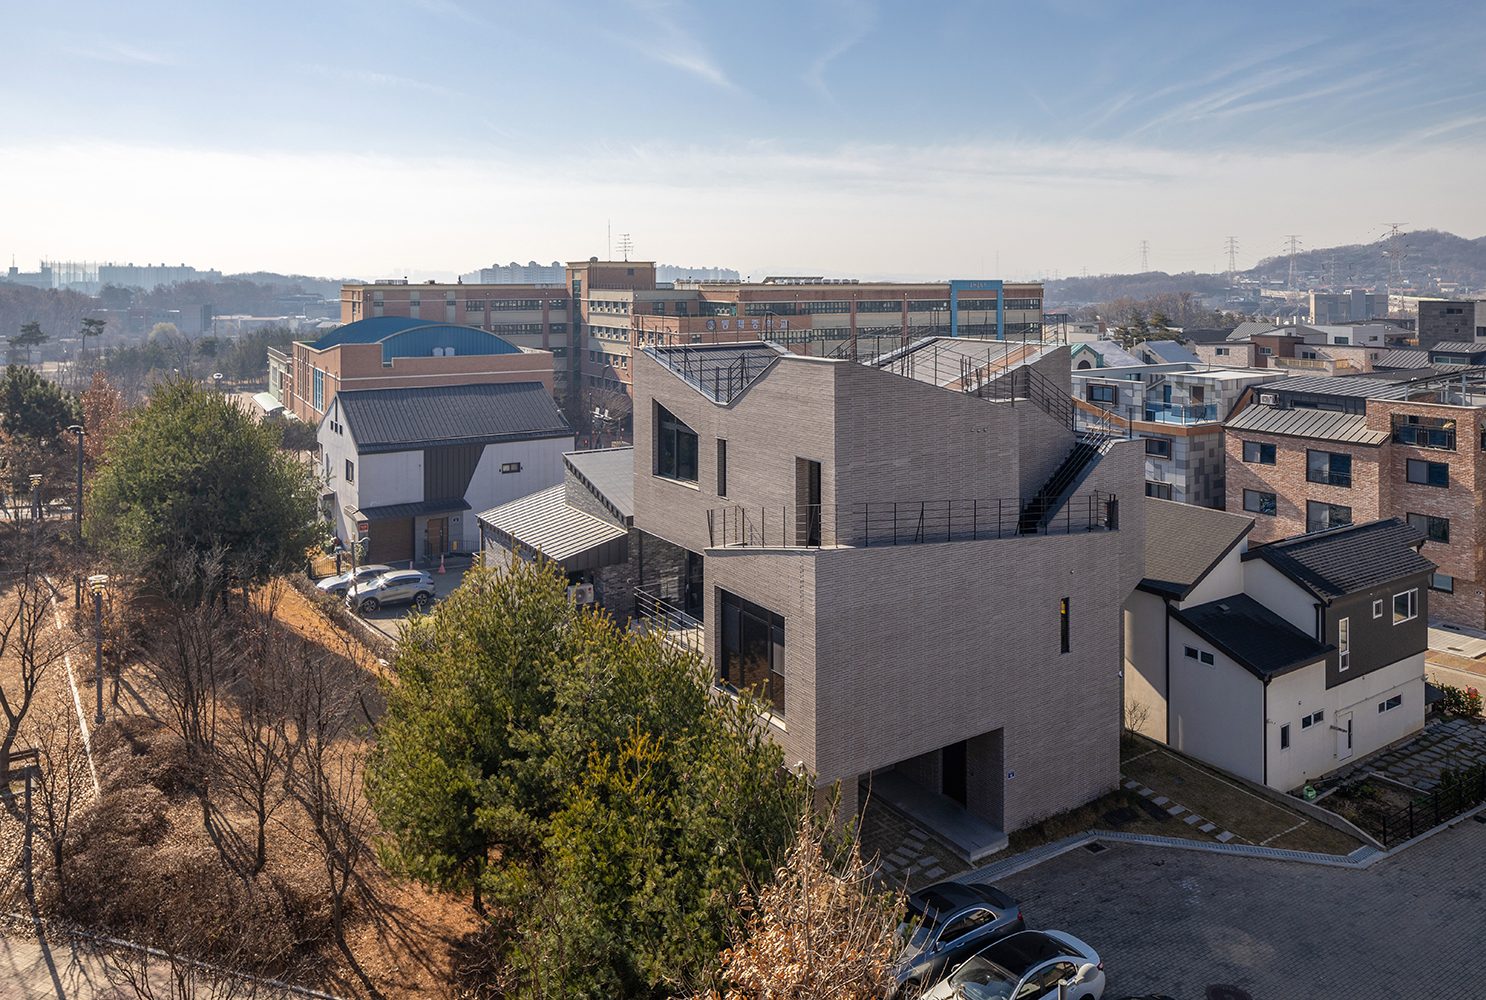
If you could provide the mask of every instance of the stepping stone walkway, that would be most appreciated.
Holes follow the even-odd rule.
[[[1186,824],[1195,826],[1200,832],[1214,836],[1215,840],[1226,843],[1236,835],[1224,829],[1215,834],[1212,832],[1219,829],[1217,825],[1192,812],[1182,805],[1174,803],[1165,796],[1150,797],[1156,794],[1154,790],[1137,781],[1125,779],[1123,787],[1149,799],[1154,805],[1167,807],[1166,812],[1175,817],[1187,813],[1183,820]]]
[[[1440,771],[1445,768],[1460,770],[1475,764],[1486,764],[1486,727],[1464,719],[1456,719],[1428,727],[1407,743],[1367,762],[1366,766],[1375,773],[1424,792],[1431,791],[1439,786]]]
[[[881,870],[890,874],[919,875],[930,881],[937,879],[945,874],[945,869],[939,866],[937,857],[932,855],[920,857],[925,848],[928,835],[918,828],[910,828],[904,836],[900,845],[879,864]]]

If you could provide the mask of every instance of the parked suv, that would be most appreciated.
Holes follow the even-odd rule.
[[[373,613],[384,605],[411,602],[421,610],[426,610],[433,600],[435,585],[430,574],[414,570],[389,571],[371,580],[356,585],[349,590],[346,598],[348,605],[357,608],[363,613]]]
[[[1004,936],[1024,930],[1025,924],[1017,901],[993,886],[982,883],[941,882],[922,889],[910,896],[899,933],[905,940],[894,971],[901,996],[912,996],[939,981],[955,965],[973,953]]]
[[[339,598],[344,597],[353,583],[362,583],[392,571],[392,566],[381,564],[359,566],[353,571],[348,571],[319,581],[316,585],[319,590]]]

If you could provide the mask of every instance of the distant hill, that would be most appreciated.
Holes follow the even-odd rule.
[[[1486,236],[1471,240],[1435,229],[1410,231],[1403,238],[1407,248],[1403,271],[1406,282],[1422,289],[1436,285],[1439,281],[1458,282],[1476,289],[1486,287]],[[1390,271],[1388,256],[1389,242],[1386,237],[1373,243],[1309,250],[1296,255],[1298,272],[1307,278],[1333,284],[1386,284]],[[1244,276],[1264,279],[1288,279],[1289,257],[1283,254],[1262,260]]]
[[[1074,306],[1111,301],[1124,297],[1141,300],[1166,293],[1191,292],[1199,296],[1221,294],[1228,286],[1226,275],[1212,275],[1189,272],[1174,275],[1158,271],[1137,274],[1107,275],[1085,278],[1071,278],[1045,282],[1045,299],[1048,306]]]
[[[362,283],[360,279],[349,278],[341,279],[333,279],[301,275],[287,275],[262,271],[229,275],[224,277],[271,287],[279,294],[291,293],[297,287],[305,293],[318,294],[328,300],[340,300],[341,284]]]

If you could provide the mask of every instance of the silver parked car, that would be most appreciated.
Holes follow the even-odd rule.
[[[392,571],[392,567],[384,564],[374,564],[357,567],[354,571],[349,570],[343,573],[320,580],[316,585],[319,590],[337,597],[343,597],[353,583],[361,583]]]
[[[435,584],[430,574],[415,570],[394,570],[368,581],[356,585],[348,591],[346,599],[349,606],[359,609],[363,613],[373,613],[384,605],[404,603],[412,603],[421,610],[426,610],[434,598]]]
[[[933,884],[910,895],[899,932],[903,945],[894,970],[900,996],[911,997],[937,982],[967,956],[997,939],[1024,929],[1025,924],[1018,902],[992,885],[981,883],[965,884],[950,881]]]

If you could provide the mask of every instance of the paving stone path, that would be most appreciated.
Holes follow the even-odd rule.
[[[1174,817],[1182,817],[1185,823],[1196,827],[1198,831],[1210,835],[1219,842],[1227,843],[1236,836],[1226,829],[1220,830],[1217,825],[1164,796],[1158,795],[1156,791],[1139,782],[1120,775],[1124,788],[1148,799],[1153,805],[1164,808],[1167,813]]]
[[[1458,719],[1428,727],[1407,743],[1365,763],[1365,767],[1378,774],[1424,792],[1431,791],[1439,785],[1440,772],[1444,767],[1457,770],[1476,764],[1486,764],[1486,727],[1464,719]]]

